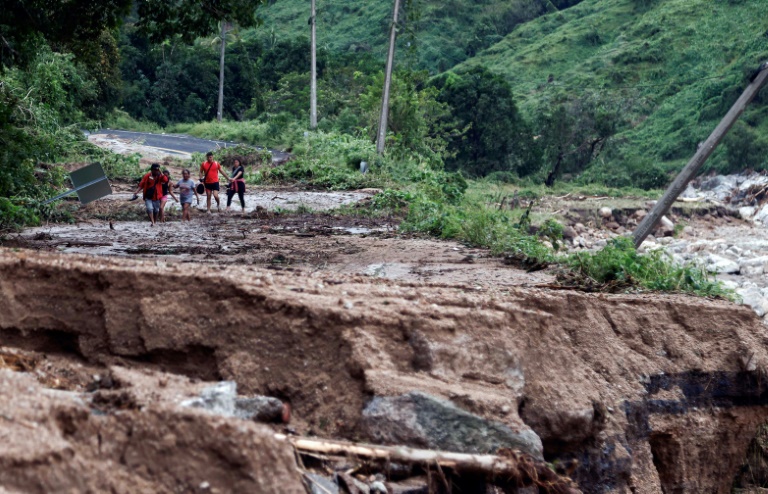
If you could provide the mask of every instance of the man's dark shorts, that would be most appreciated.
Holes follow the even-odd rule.
[[[207,190],[216,191],[220,191],[219,182],[215,182],[213,183],[207,183],[206,182],[205,187]]]

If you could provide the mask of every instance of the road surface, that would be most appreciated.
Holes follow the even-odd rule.
[[[142,145],[167,152],[171,155],[187,155],[197,152],[204,153],[222,148],[233,147],[239,144],[231,141],[210,140],[197,138],[181,134],[160,134],[109,129],[101,129],[93,132],[93,135],[103,135],[133,141]],[[271,150],[274,164],[281,163],[288,159],[289,154],[278,150]],[[265,148],[258,146],[252,146],[260,150]]]

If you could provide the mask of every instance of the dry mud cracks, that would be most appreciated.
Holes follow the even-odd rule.
[[[604,295],[525,288],[484,291],[444,285],[419,285],[317,272],[275,272],[257,268],[230,266],[225,270],[181,264],[0,251],[0,289],[3,301],[0,336],[2,345],[70,355],[91,365],[177,374],[205,381],[234,380],[241,392],[275,396],[292,405],[294,425],[300,433],[356,440],[402,441],[388,424],[427,395],[525,440],[516,446],[540,455],[573,478],[584,492],[729,492],[757,427],[768,419],[766,331],[749,309],[722,302],[680,296]],[[121,482],[160,491],[201,485],[200,471],[213,478],[229,478],[226,489],[260,492],[299,492],[301,483],[289,466],[291,454],[255,424],[169,411],[161,406],[143,414],[114,413],[95,421],[82,410],[57,404],[58,396],[36,393],[20,374],[0,373],[3,414],[0,426],[5,448],[0,457],[0,485],[27,492],[45,492],[44,479],[69,488],[115,488]],[[46,443],[44,452],[24,442]],[[47,434],[42,442],[28,428]]]

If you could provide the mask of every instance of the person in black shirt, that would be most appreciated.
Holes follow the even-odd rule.
[[[236,193],[238,195],[243,214],[245,211],[245,201],[244,196],[245,192],[244,169],[239,159],[234,159],[232,168],[231,177],[228,177],[229,185],[227,192],[227,205],[226,210],[229,211],[233,197]]]

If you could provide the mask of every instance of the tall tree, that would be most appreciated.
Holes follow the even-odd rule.
[[[216,29],[219,21],[227,21],[245,28],[258,25],[259,20],[255,15],[256,8],[268,0],[137,0],[139,19],[138,25],[140,29],[149,35],[152,41],[158,42],[174,35],[180,35],[185,42],[190,42],[199,37],[208,35]]]
[[[392,74],[394,62],[394,56],[396,41],[397,28],[400,0],[394,0],[393,19],[390,28],[390,35],[389,46],[385,76],[382,104],[376,145],[377,153],[382,154],[385,148],[386,135],[387,131],[389,107],[389,100],[392,78]]]

